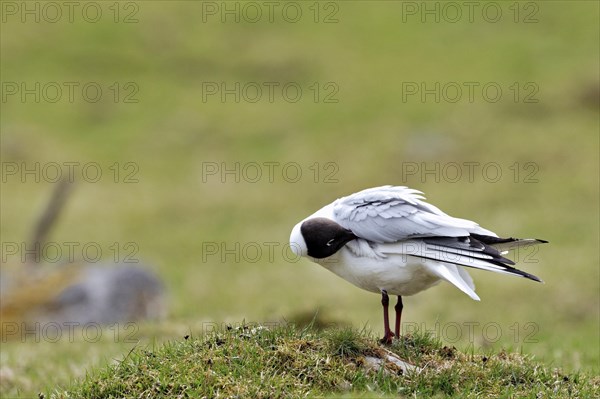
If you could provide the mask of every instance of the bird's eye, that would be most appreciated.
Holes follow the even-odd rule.
[[[327,245],[328,247],[332,245],[335,240],[336,239],[332,239],[330,240],[326,243],[326,247]]]

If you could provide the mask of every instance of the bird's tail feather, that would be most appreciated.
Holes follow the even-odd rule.
[[[546,243],[548,243],[548,241],[540,239],[532,239],[507,238],[502,238],[490,236],[475,234],[471,234],[471,238],[472,237],[483,243],[491,246],[496,249],[502,254],[506,254],[510,250],[520,247],[531,245],[536,245]]]
[[[387,246],[381,250],[384,253],[392,253],[404,256],[411,256],[434,261],[440,264],[463,266],[505,274],[521,276],[535,281],[542,282],[538,277],[511,266],[514,262],[504,257],[497,249],[474,238],[466,237],[432,237],[421,240],[413,240],[400,242]]]
[[[432,273],[449,282],[468,295],[474,300],[480,301],[479,297],[475,292],[473,283],[470,277],[463,269],[461,274],[461,267],[451,264],[447,264],[436,262],[426,262],[425,264]],[[466,281],[464,274],[469,278]]]

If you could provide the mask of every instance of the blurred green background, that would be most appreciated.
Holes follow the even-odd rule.
[[[141,326],[140,337],[156,342],[201,331],[202,322],[230,323],[293,320],[312,316],[318,309],[323,320],[382,331],[379,297],[360,290],[307,260],[291,261],[284,247],[295,223],[336,198],[369,187],[386,184],[407,185],[425,192],[428,200],[453,216],[471,219],[503,236],[543,238],[550,241],[520,267],[543,278],[545,284],[478,271],[472,272],[482,303],[474,302],[448,283],[405,300],[404,322],[426,328],[460,325],[460,340],[447,330],[452,345],[485,350],[511,346],[564,369],[600,370],[599,175],[599,39],[597,2],[491,2],[477,2],[471,18],[462,2],[460,17],[443,3],[373,1],[275,3],[271,23],[266,3],[155,1],[150,2],[95,2],[103,15],[95,23],[92,10],[75,7],[72,23],[64,7],[60,21],[40,2],[39,17],[21,14],[24,2],[3,2],[1,147],[2,163],[30,167],[36,163],[96,162],[104,173],[98,183],[87,182],[76,167],[77,187],[50,238],[53,242],[98,242],[111,260],[110,244],[138,243],[136,258],[152,265],[168,289],[169,315],[165,322]],[[120,358],[133,346],[109,339],[93,344],[82,342],[2,342],[3,393],[12,395],[33,393],[85,374],[86,367]],[[23,242],[49,198],[53,185],[48,179],[3,173],[1,196],[2,242]],[[206,90],[225,83],[228,89],[240,84],[240,102],[232,95],[208,95]],[[241,177],[205,174],[215,164],[220,168],[240,168]],[[293,103],[281,90],[287,83],[303,89],[300,99]],[[236,256],[206,253],[214,245],[240,249]],[[91,83],[103,91],[95,103],[81,87]],[[19,90],[41,83],[39,102]],[[497,102],[493,90],[483,93],[484,84],[502,88]],[[54,102],[55,95],[50,81],[64,88],[61,97]],[[124,182],[131,168],[134,163],[137,182]],[[73,102],[69,100],[66,82],[75,82]],[[255,178],[250,163],[260,164],[262,176]],[[263,88],[262,96],[253,103],[255,84]],[[268,175],[270,161],[278,163],[272,180]],[[467,162],[479,163],[469,179]],[[483,331],[490,323],[501,333],[497,340],[492,330]],[[269,98],[265,82],[274,85],[273,100]],[[467,334],[470,322],[475,323],[473,340]],[[421,84],[439,94],[423,94]],[[472,101],[465,83],[474,85]],[[456,179],[454,162],[463,168]],[[413,95],[405,90],[417,86],[420,91]],[[298,168],[303,175],[291,183]],[[422,173],[437,166],[439,173]],[[483,164],[495,166],[484,174]],[[254,23],[257,8],[263,15]]]

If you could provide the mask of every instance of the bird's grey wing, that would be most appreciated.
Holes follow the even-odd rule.
[[[497,237],[495,233],[480,227],[474,222],[449,216],[434,206],[426,203],[420,191],[401,186],[383,186],[361,191],[352,195],[338,199],[333,205],[333,214],[336,221],[342,226],[349,229],[360,238],[379,243],[389,243],[417,237],[456,237],[467,236],[472,233]]]

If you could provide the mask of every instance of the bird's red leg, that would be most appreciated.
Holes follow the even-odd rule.
[[[402,314],[403,306],[402,297],[398,295],[398,300],[396,305],[395,306],[396,315],[395,326],[395,334],[397,338],[400,338],[401,315]]]
[[[384,290],[382,290],[382,300],[381,302],[383,307],[384,323],[384,336],[381,341],[382,343],[387,344],[391,344],[393,339],[394,335],[390,329],[389,324],[389,313],[388,315],[389,298],[387,292]]]

